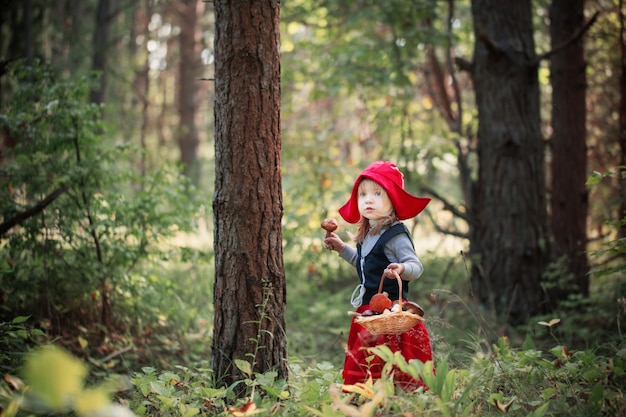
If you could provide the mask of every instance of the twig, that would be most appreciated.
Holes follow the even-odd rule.
[[[19,213],[1,224],[0,225],[0,236],[4,235],[9,230],[13,227],[20,224],[29,218],[38,214],[67,190],[67,186],[62,185],[34,206],[24,211]]]
[[[467,221],[470,221],[466,214],[463,213],[459,210],[451,203],[440,194],[430,187],[426,186],[421,186],[422,190],[426,193],[431,195],[442,202],[444,205],[444,210],[447,210],[451,212],[456,216]]]
[[[107,362],[114,358],[115,357],[120,355],[129,351],[133,348],[133,345],[131,344],[108,355],[102,359],[103,362]]]
[[[597,19],[600,13],[598,10],[592,17],[574,33],[571,37],[560,44],[556,46],[552,49],[542,54],[537,57],[536,64],[537,64],[541,61],[549,58],[553,55],[559,52],[569,46],[580,38],[591,26]]]

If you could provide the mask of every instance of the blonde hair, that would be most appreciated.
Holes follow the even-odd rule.
[[[379,220],[375,226],[371,229],[369,220],[361,215],[357,224],[358,226],[357,233],[352,238],[352,240],[361,244],[369,232],[373,235],[379,234],[382,229],[387,228],[394,224],[398,219],[395,212],[395,207],[387,216]],[[365,186],[372,186],[377,191],[381,191],[387,194],[386,190],[377,182],[367,178],[365,178],[359,183],[358,190],[359,194]]]

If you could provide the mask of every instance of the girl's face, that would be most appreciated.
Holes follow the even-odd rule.
[[[358,189],[358,208],[361,215],[370,220],[378,220],[389,216],[393,210],[392,204],[385,190],[377,183],[368,179],[363,179],[360,183]]]

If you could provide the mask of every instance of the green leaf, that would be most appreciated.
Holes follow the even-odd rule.
[[[521,347],[524,350],[528,350],[535,349],[535,345],[533,340],[530,334],[527,334],[525,339]]]
[[[11,324],[20,324],[25,322],[32,316],[28,315],[30,316],[18,316],[14,318],[11,322]]]
[[[548,400],[553,397],[553,395],[557,392],[556,388],[547,388],[542,391],[542,397],[544,400]]]
[[[449,370],[445,376],[445,378],[442,389],[441,396],[444,401],[452,401],[453,397],[456,387],[456,374],[455,370]]]
[[[267,372],[262,374],[258,374],[256,377],[257,382],[264,388],[272,386],[278,374],[276,371],[269,371]]]
[[[65,410],[75,396],[83,390],[84,379],[88,372],[87,366],[81,361],[65,350],[52,345],[48,345],[33,351],[27,359],[24,371],[24,379],[30,386],[31,392],[42,400],[52,411],[60,411]]]
[[[316,403],[320,397],[320,393],[322,388],[319,382],[315,380],[313,380],[303,385],[300,394],[300,398],[303,403]]]
[[[422,372],[421,374],[423,381],[431,390],[437,394],[441,394],[441,386],[438,382],[438,380],[435,375],[434,366],[432,361],[428,361],[423,364]]]
[[[89,342],[84,338],[81,336],[79,336],[78,339],[79,344],[82,350],[85,350],[88,346]]]
[[[601,410],[604,397],[604,388],[602,382],[597,382],[591,390],[591,394],[588,400],[588,405],[595,416]]]
[[[182,417],[192,417],[197,415],[201,412],[198,408],[194,407],[189,407],[184,404],[179,403],[178,406],[178,410],[181,416]]]
[[[548,410],[549,403],[545,403],[539,407],[532,412],[533,413],[528,414],[528,417],[543,417],[546,413]]]
[[[251,364],[247,361],[239,359],[235,359],[234,361],[236,366],[241,372],[250,377],[252,376],[252,368]]]

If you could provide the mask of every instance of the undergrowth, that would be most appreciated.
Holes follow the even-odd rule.
[[[339,367],[326,362],[311,366],[294,357],[289,361],[290,377],[288,381],[277,379],[274,371],[253,375],[237,383],[245,385],[248,394],[244,399],[235,393],[234,386],[226,387],[216,386],[209,364],[205,361],[189,367],[180,365],[166,371],[145,367],[131,375],[132,388],[123,384],[119,378],[111,378],[95,386],[83,386],[87,367],[58,348],[44,347],[30,355],[26,363],[25,381],[7,376],[0,391],[0,399],[5,417],[51,413],[63,414],[74,412],[81,416],[109,415],[114,416],[242,416],[261,415],[338,417],[343,416],[499,416],[505,414],[511,416],[621,416],[626,414],[626,340],[616,344],[605,344],[589,350],[571,351],[565,346],[557,345],[546,351],[538,350],[529,337],[519,348],[514,348],[506,337],[501,337],[496,343],[485,347],[474,345],[471,365],[463,367],[452,367],[447,357],[435,363],[406,362],[403,357],[384,346],[372,348],[371,353],[382,357],[387,363],[383,378],[354,385],[341,385]],[[393,369],[398,369],[422,380],[429,388],[407,393],[395,387],[393,381]]]
[[[199,324],[175,308],[163,319],[162,328],[154,328],[143,354],[136,348],[128,352],[120,351],[106,362],[87,355],[84,361],[69,358],[63,349],[40,348],[23,357],[24,367],[14,367],[16,375],[7,374],[0,388],[0,405],[3,417],[41,415],[189,417],[198,415],[215,416],[318,416],[322,417],[413,416],[626,416],[626,343],[621,324],[626,313],[626,297],[591,297],[594,308],[567,309],[569,316],[538,317],[523,328],[511,329],[490,321],[488,314],[457,293],[464,291],[461,275],[447,276],[447,289],[437,289],[442,277],[434,274],[413,287],[414,297],[424,305],[435,358],[434,363],[407,362],[384,346],[371,349],[371,353],[386,360],[388,373],[380,380],[348,386],[342,385],[343,350],[349,319],[347,315],[345,280],[339,269],[331,278],[322,276],[290,283],[292,298],[305,297],[310,293],[308,300],[288,306],[289,380],[278,379],[276,372],[254,373],[246,361],[236,361],[234,365],[247,377],[230,386],[220,386],[210,366],[210,320]],[[27,318],[18,318],[11,323],[4,323],[0,342],[14,346],[29,339],[43,340],[40,333],[28,333]],[[398,369],[424,381],[430,389],[404,392],[393,385],[393,369]],[[42,354],[54,352],[52,362],[66,361],[63,372],[54,372],[42,365]],[[176,323],[185,323],[188,335],[175,333]],[[183,289],[184,274],[173,272]],[[587,330],[573,338],[576,326]],[[161,297],[173,294],[172,290],[161,292]],[[599,327],[592,324],[598,321],[609,323]],[[156,356],[146,363],[146,355]],[[33,357],[40,365],[32,366]],[[433,269],[440,270],[434,260]],[[168,304],[163,298],[158,304]]]
[[[198,279],[211,271],[198,265],[199,251],[186,262],[176,263],[168,273],[173,280],[152,292],[145,292],[135,306],[143,319],[149,318],[141,304],[147,302],[157,321],[142,323],[146,330],[139,339],[119,334],[115,339],[116,347],[104,358],[97,359],[87,334],[78,334],[67,340],[53,339],[55,350],[46,347],[30,350],[29,346],[46,345],[50,340],[43,332],[33,331],[26,316],[1,325],[0,342],[9,352],[32,352],[24,355],[0,355],[4,362],[20,360],[21,367],[13,362],[0,387],[0,406],[3,417],[43,415],[189,417],[198,415],[215,416],[477,416],[626,416],[626,342],[621,329],[626,310],[626,301],[619,288],[597,287],[590,298],[572,308],[569,304],[551,316],[537,317],[523,327],[513,329],[490,318],[489,314],[462,295],[466,289],[462,260],[433,257],[425,262],[427,274],[411,287],[412,298],[424,306],[434,354],[434,364],[409,363],[382,345],[370,351],[386,360],[389,373],[379,380],[343,387],[341,373],[349,323],[347,300],[353,284],[352,271],[329,264],[327,271],[314,270],[305,263],[288,265],[288,276],[304,276],[308,279],[288,279],[289,300],[300,300],[287,306],[289,380],[278,379],[276,372],[255,373],[245,360],[233,363],[246,377],[231,386],[222,386],[211,369],[210,281]],[[393,385],[393,368],[422,379],[429,389],[406,393]],[[55,368],[40,365],[50,352]],[[61,346],[73,348],[71,357]],[[145,278],[150,279],[150,270],[146,269]],[[197,302],[182,301],[197,297]]]

